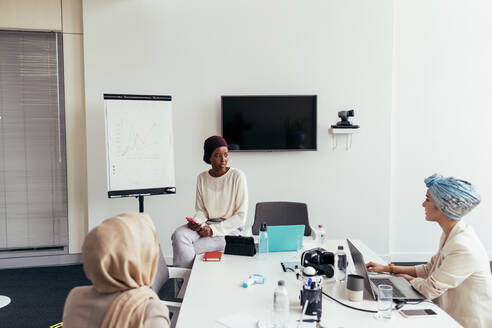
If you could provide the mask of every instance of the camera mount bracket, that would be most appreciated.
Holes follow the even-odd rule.
[[[355,130],[359,128],[359,125],[355,125],[351,123],[348,119],[350,117],[354,117],[354,110],[349,110],[347,111],[339,111],[338,116],[341,120],[334,125],[331,125],[331,128],[328,130],[333,134],[332,139],[332,148],[334,151],[337,147],[337,135],[345,135],[346,143],[346,151],[350,148],[352,144],[352,135]]]

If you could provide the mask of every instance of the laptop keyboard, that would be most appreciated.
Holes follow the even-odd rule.
[[[390,279],[380,278],[371,278],[371,282],[372,282],[377,286],[381,285],[382,284],[387,285],[391,285],[393,288],[393,297],[400,298],[406,297],[405,296],[393,283]]]

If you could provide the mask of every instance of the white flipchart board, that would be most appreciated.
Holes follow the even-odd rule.
[[[121,197],[175,193],[174,150],[173,146],[172,105],[171,96],[133,95],[105,94],[104,99],[106,135],[107,167],[107,177],[108,197]]]

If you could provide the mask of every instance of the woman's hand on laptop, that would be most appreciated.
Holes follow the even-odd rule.
[[[386,265],[379,264],[371,261],[366,264],[366,269],[367,267],[368,272],[379,272],[377,273],[384,272],[389,272],[389,267]]]

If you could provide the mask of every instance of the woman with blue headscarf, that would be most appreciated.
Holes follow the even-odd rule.
[[[366,266],[370,272],[389,272],[403,277],[410,281],[413,287],[428,299],[432,300],[448,313],[457,321],[465,327],[492,327],[492,279],[488,256],[486,251],[472,227],[460,219],[480,203],[480,196],[469,182],[452,177],[445,177],[435,174],[424,180],[427,187],[426,197],[422,205],[425,210],[425,219],[439,224],[443,231],[437,254],[433,256],[427,264],[408,267],[404,266],[384,265],[369,262]]]

